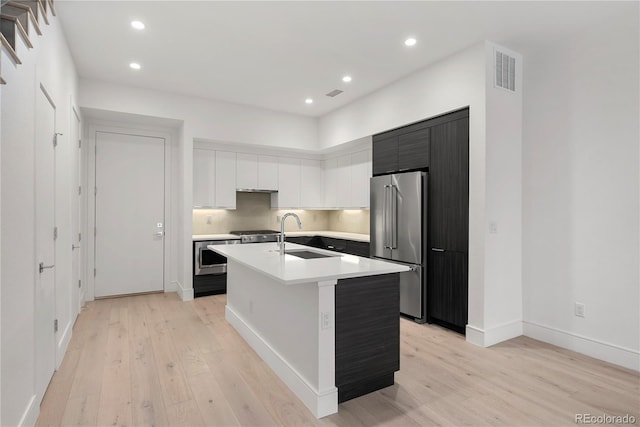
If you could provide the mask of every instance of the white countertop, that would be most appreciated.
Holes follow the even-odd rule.
[[[286,236],[294,237],[305,236],[318,236],[343,239],[355,241],[369,242],[371,237],[367,234],[352,233],[333,231],[326,231],[305,231],[285,232]],[[207,235],[192,235],[193,241],[220,240],[240,239],[240,236],[229,234],[209,234]]]
[[[369,234],[350,233],[346,232],[330,231],[326,231],[303,231],[285,232],[286,236],[294,237],[303,236],[319,236],[326,237],[343,239],[356,241],[369,242],[370,238]]]
[[[276,243],[258,243],[242,245],[210,245],[208,248],[250,268],[285,284],[289,285],[327,280],[340,279],[403,272],[411,270],[407,266],[395,263],[334,252],[291,243],[286,243],[286,250],[305,250],[333,255],[331,257],[315,259],[304,259],[288,254],[281,256]]]
[[[193,241],[222,240],[239,240],[240,236],[229,234],[210,234],[206,235],[192,235],[192,237]]]

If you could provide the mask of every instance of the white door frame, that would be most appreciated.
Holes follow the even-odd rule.
[[[76,221],[74,224],[72,213],[72,244],[81,246],[76,250],[72,250],[72,269],[73,267],[73,257],[77,256],[78,277],[81,286],[72,281],[72,323],[76,319],[84,304],[84,295],[86,291],[85,267],[86,253],[86,236],[84,228],[84,210],[87,188],[83,179],[83,164],[85,163],[83,158],[84,148],[81,143],[82,135],[82,122],[80,114],[72,100],[71,107],[72,112],[70,119],[70,143],[77,152],[77,157],[73,156],[72,157],[78,170],[74,170],[76,177],[73,181],[81,188],[77,194],[75,188],[72,188],[72,199],[71,208],[76,211],[75,215]],[[76,273],[72,271],[72,279]]]
[[[116,133],[148,137],[165,138],[164,187],[165,191],[164,210],[164,219],[165,227],[163,271],[164,272],[163,287],[165,292],[177,291],[176,284],[171,282],[170,259],[171,252],[170,248],[174,243],[174,219],[171,214],[172,187],[171,182],[172,149],[173,144],[172,135],[169,131],[136,127],[106,124],[89,123],[86,137],[83,141],[83,149],[86,145],[87,173],[87,190],[86,229],[87,235],[86,244],[87,248],[86,269],[87,289],[86,287],[85,301],[91,301],[95,299],[95,279],[93,273],[95,266],[95,238],[94,234],[95,222],[95,179],[96,163],[95,152],[97,132]]]

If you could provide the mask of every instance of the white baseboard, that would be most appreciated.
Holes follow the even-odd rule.
[[[468,324],[466,327],[466,341],[478,346],[486,347],[523,335],[523,322],[520,320],[516,320],[486,329],[481,329]]]
[[[60,367],[65,354],[72,335],[72,330],[75,319],[72,321],[68,322],[65,328],[57,345],[56,354],[56,370]]]
[[[18,425],[18,426],[22,427],[23,426],[28,427],[35,426],[36,422],[39,415],[39,411],[40,407],[39,402],[36,402],[36,395],[33,395],[30,400],[24,413]]]
[[[541,341],[574,351],[611,363],[640,372],[640,352],[636,350],[626,348],[570,332],[531,322],[524,321],[524,335]]]
[[[337,388],[333,387],[331,389],[320,392],[310,385],[285,359],[266,342],[231,308],[227,305],[225,311],[225,318],[239,333],[277,375],[294,393],[317,418],[323,417],[337,412],[338,408],[338,397]]]
[[[174,280],[165,284],[164,291],[167,292],[178,292],[178,282]]]
[[[184,301],[189,301],[194,299],[194,292],[193,288],[184,288],[180,282],[178,281],[174,281],[171,283],[175,284],[176,291],[183,302]]]

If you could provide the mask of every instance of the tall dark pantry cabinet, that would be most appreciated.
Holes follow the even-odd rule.
[[[427,272],[424,276],[426,291],[425,309],[427,322],[440,324],[450,329],[463,333],[468,319],[468,255],[469,221],[469,112],[467,108],[373,136],[373,176],[419,170],[428,172],[427,214],[423,228],[427,242],[424,254]]]

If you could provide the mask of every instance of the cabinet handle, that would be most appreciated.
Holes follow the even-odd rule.
[[[42,274],[44,270],[45,269],[49,269],[54,268],[54,265],[44,265],[43,261],[42,263],[41,261],[39,264],[39,273]]]
[[[432,251],[437,252],[445,252],[445,249],[439,248],[431,248]]]

